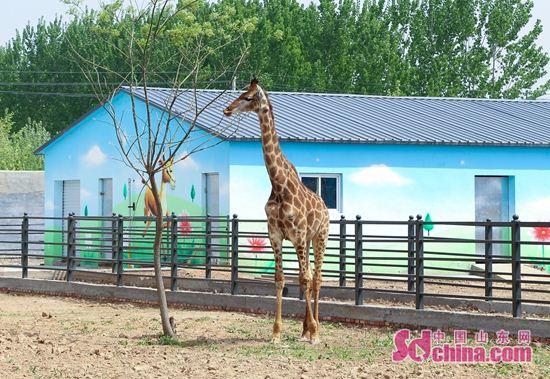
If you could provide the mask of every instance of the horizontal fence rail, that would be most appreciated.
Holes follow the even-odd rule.
[[[522,304],[550,305],[550,258],[546,256],[545,247],[550,244],[550,222],[523,222],[516,216],[508,222],[479,221],[469,222],[424,220],[420,215],[401,221],[381,221],[365,220],[358,216],[350,220],[343,217],[332,221],[323,266],[324,286],[350,289],[356,305],[363,304],[366,294],[372,292],[411,296],[417,309],[424,309],[427,299],[444,298],[460,300],[497,301],[510,303],[513,317],[522,317]],[[130,278],[153,278],[153,246],[155,223],[153,218],[115,215],[111,217],[78,216],[71,214],[66,217],[33,217],[25,214],[21,217],[0,217],[0,272],[17,274],[24,278],[41,273],[49,273],[53,279],[72,281],[86,273],[104,277],[106,281],[121,286]],[[275,273],[274,259],[269,243],[266,221],[223,216],[177,216],[173,214],[163,219],[160,255],[164,275],[171,291],[177,291],[179,282],[188,278],[227,281],[232,295],[239,292],[239,284],[272,281]],[[284,243],[283,248],[284,272],[288,283],[298,284],[298,261],[291,243]],[[313,263],[313,248],[309,254]]]

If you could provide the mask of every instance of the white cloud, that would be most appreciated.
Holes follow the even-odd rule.
[[[520,216],[520,220],[529,221],[550,221],[550,196],[545,197],[541,197],[533,199],[527,202],[522,204],[520,203],[516,213]]]
[[[45,200],[45,210],[50,211],[54,209],[54,204],[51,200],[47,200],[46,202]]]
[[[93,145],[84,156],[81,157],[83,163],[88,166],[93,167],[99,166],[105,163],[107,159],[107,156],[106,156],[98,145]]]
[[[84,200],[92,198],[92,194],[86,189],[85,188],[81,188],[80,193],[81,199]]]
[[[377,164],[366,167],[351,174],[350,178],[352,182],[365,186],[393,186],[398,187],[410,184],[413,182],[409,179],[400,175],[384,164]]]
[[[175,165],[178,167],[185,170],[198,170],[199,166],[197,162],[190,156],[179,162]],[[180,158],[186,155],[188,153],[184,151]]]

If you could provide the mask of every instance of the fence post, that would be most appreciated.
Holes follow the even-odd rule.
[[[116,260],[117,258],[116,269],[116,285],[120,287],[123,283],[123,264],[124,256],[123,258],[124,250],[124,223],[123,216],[119,214],[117,218],[117,231],[116,235],[117,239],[116,246],[117,244]]]
[[[346,220],[344,215],[341,215],[339,226],[339,287],[346,287]]]
[[[22,274],[22,278],[28,278],[28,258],[29,250],[28,252],[29,244],[29,219],[27,213],[24,213],[23,219],[21,227],[21,260]]]
[[[76,222],[74,213],[70,213],[68,217],[67,238],[67,267],[66,278],[67,282],[71,282],[72,280],[74,264],[74,259],[76,256],[76,252],[75,241],[76,243],[75,234]]]
[[[416,309],[424,309],[424,257],[423,259],[424,251],[423,228],[423,221],[421,215],[417,215],[416,228],[416,264],[415,277],[416,281],[415,296],[415,303]]]
[[[362,230],[361,216],[357,214],[355,224],[355,233],[354,237],[355,241],[355,292],[355,305],[363,305],[363,248],[362,239],[363,235]]]
[[[205,239],[205,278],[210,280],[211,276],[211,268],[212,246],[212,240],[211,236],[212,232],[212,222],[210,216],[206,214],[205,229],[206,234]]]
[[[485,275],[485,297],[486,301],[491,301],[493,294],[493,241],[492,243],[493,235],[492,225],[490,219],[486,219],[487,224],[485,227]]]
[[[170,228],[171,234],[170,232],[171,240],[171,282],[170,287],[171,291],[176,291],[177,289],[178,262],[178,236],[177,231],[178,231],[177,227],[178,223],[177,216],[172,211],[171,217]]]
[[[413,292],[415,289],[415,276],[414,278],[415,268],[414,270],[415,264],[414,260],[415,258],[415,241],[414,239],[415,235],[415,231],[414,216],[410,215],[408,221],[407,240],[408,238],[407,251],[408,255],[407,260],[407,287],[409,292]]]
[[[111,255],[112,265],[111,269],[113,274],[116,273],[117,259],[117,251],[118,253],[117,246],[117,216],[114,212],[112,215],[111,226],[112,226],[111,231],[112,246],[111,251]]]
[[[231,293],[232,295],[236,294],[237,289],[238,273],[238,217],[235,213],[232,220],[231,239]]]
[[[511,259],[512,267],[512,309],[513,317],[517,318],[521,318],[521,247],[520,224],[518,215],[513,215],[511,239],[512,245],[512,255]]]

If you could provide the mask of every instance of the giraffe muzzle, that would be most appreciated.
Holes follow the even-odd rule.
[[[227,108],[223,110],[224,115],[229,117],[230,116],[231,116],[233,112],[228,108]]]

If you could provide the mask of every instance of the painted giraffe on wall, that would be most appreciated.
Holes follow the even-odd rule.
[[[303,184],[294,166],[282,153],[275,127],[273,109],[266,92],[259,86],[258,81],[254,79],[250,84],[247,91],[242,94],[223,111],[226,116],[244,112],[254,112],[258,114],[261,130],[261,138],[264,160],[272,186],[271,194],[265,208],[268,221],[268,231],[270,242],[274,252],[276,272],[275,277],[277,301],[275,321],[273,329],[273,341],[280,341],[282,325],[282,296],[284,285],[284,277],[282,261],[282,243],[285,239],[291,241],[296,250],[299,264],[299,282],[306,299],[306,312],[303,324],[302,339],[314,343],[318,342],[319,324],[318,314],[319,294],[322,281],[322,264],[329,231],[329,213],[323,200]],[[310,270],[309,249],[310,243],[313,243],[315,267],[313,277]],[[314,297],[314,310],[311,309],[311,298],[312,292]]]
[[[173,159],[172,157],[169,161],[160,160],[158,165],[163,166],[161,184],[159,194],[161,200],[161,204],[166,216],[170,215],[167,205],[166,194],[166,185],[168,182],[172,190],[175,188],[175,180],[173,172]],[[151,188],[147,185],[144,200],[144,217],[157,216],[157,209]],[[145,236],[152,221],[148,220],[142,235]],[[165,222],[163,226],[167,226]]]

